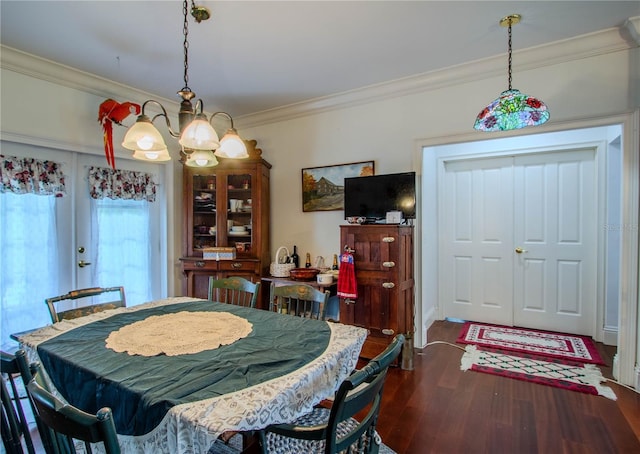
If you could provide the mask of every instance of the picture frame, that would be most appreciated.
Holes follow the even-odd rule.
[[[364,161],[358,162],[302,169],[302,196],[303,212],[326,211],[335,211],[344,209],[344,179],[349,177],[370,176],[375,174],[374,161]]]

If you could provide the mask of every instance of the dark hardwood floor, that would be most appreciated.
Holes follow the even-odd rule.
[[[608,384],[617,395],[617,402],[606,398],[470,371],[460,371],[460,361],[463,351],[448,345],[436,344],[414,354],[414,370],[409,371],[393,368],[389,370],[377,429],[384,443],[399,454],[474,454],[478,453],[505,454],[561,454],[565,453],[586,454],[640,453],[640,394],[612,383]],[[443,321],[434,324],[428,331],[428,342],[439,340],[454,344],[462,325]],[[598,344],[598,350],[609,366],[616,349]],[[32,433],[38,453],[43,452],[34,422]],[[611,379],[610,367],[600,367],[604,375]],[[256,445],[245,451],[260,453]]]
[[[541,453],[548,454],[571,453],[640,453],[640,396],[635,392],[611,382],[607,383],[617,395],[617,402],[606,398],[477,372],[460,370],[460,361],[463,351],[450,345],[436,344],[414,354],[414,371],[407,371],[395,368],[389,370],[377,429],[384,442],[399,454],[453,453]],[[428,343],[438,340],[454,343],[463,325],[446,321],[438,321],[428,331]],[[598,348],[605,361],[610,366],[615,349],[598,344]],[[611,378],[611,367],[600,367],[604,376]]]

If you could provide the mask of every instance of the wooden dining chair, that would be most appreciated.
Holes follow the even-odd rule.
[[[330,409],[318,406],[310,413],[289,424],[270,425],[259,433],[263,453],[308,452],[332,454],[342,452],[351,453],[378,454],[382,442],[375,429],[377,423],[387,371],[390,365],[398,357],[405,339],[401,334],[396,336],[388,347],[361,369],[354,372],[341,383]]]
[[[257,303],[260,282],[254,283],[242,277],[231,277],[220,279],[216,279],[210,276],[208,290],[208,300],[226,303],[241,306],[255,308]]]
[[[270,289],[270,295],[269,310],[275,312],[320,320],[324,320],[326,308],[330,294],[328,290],[322,292],[312,286],[305,284],[277,285],[272,281]]]
[[[62,320],[72,319],[114,308],[122,307],[126,307],[126,301],[124,287],[110,287],[104,288],[98,287],[75,290],[63,295],[44,299],[47,304],[53,323],[56,323]],[[69,301],[76,301],[85,300],[78,302],[82,305],[76,308],[59,310],[57,305]],[[106,302],[102,296],[107,295],[110,300],[115,292],[117,295],[116,299]],[[86,304],[89,298],[91,298],[90,304]]]
[[[1,427],[3,443],[7,454],[22,454],[24,446],[29,454],[34,454],[35,450],[28,422],[22,403],[28,399],[24,388],[31,378],[31,376],[24,352],[20,349],[19,356],[5,352],[0,352],[2,379],[1,385],[2,413]]]
[[[27,386],[29,397],[35,409],[37,418],[46,427],[40,432],[47,454],[60,454],[75,453],[74,440],[83,442],[86,453],[92,454],[91,443],[103,443],[105,454],[120,454],[121,450],[118,441],[111,408],[106,407],[101,408],[94,416],[62,401],[51,393],[44,381],[40,364],[34,364],[34,376]]]

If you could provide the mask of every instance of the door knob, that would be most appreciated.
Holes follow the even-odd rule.
[[[515,248],[515,252],[519,254],[526,252],[528,252],[528,251],[520,247],[516,247],[518,248]]]
[[[91,264],[90,262],[85,262],[84,260],[80,260],[78,263],[78,266],[81,268],[83,268]]]

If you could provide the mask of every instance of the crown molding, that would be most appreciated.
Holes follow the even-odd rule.
[[[154,99],[168,106],[167,111],[172,114],[178,115],[179,106],[171,107],[175,101],[129,86],[112,81],[93,74],[21,51],[4,45],[0,45],[0,68],[5,69],[37,79],[89,93],[101,98],[125,98],[133,102],[141,103],[149,99]]]
[[[242,127],[250,127],[297,118],[308,115],[382,100],[435,90],[442,88],[504,75],[504,54],[492,57],[469,62],[440,70],[407,77],[293,104],[234,118],[235,122]],[[634,17],[627,20],[622,28],[612,28],[514,52],[518,63],[518,71],[529,70],[626,50],[639,46],[633,40],[625,39],[623,29],[636,31],[640,29],[640,17]]]
[[[504,56],[500,54],[493,57],[473,61],[436,71],[420,74],[304,101],[234,118],[236,127],[252,127],[387,99],[436,90],[441,88],[501,76],[504,72]],[[176,115],[179,110],[173,101],[145,91],[111,81],[89,73],[4,46],[0,45],[0,67],[35,78],[87,92],[103,98],[114,97],[124,97],[134,102],[141,102],[151,97],[168,106],[170,113]],[[639,45],[640,16],[628,19],[622,27],[607,29],[548,44],[513,52],[518,61],[518,72],[630,49]]]

